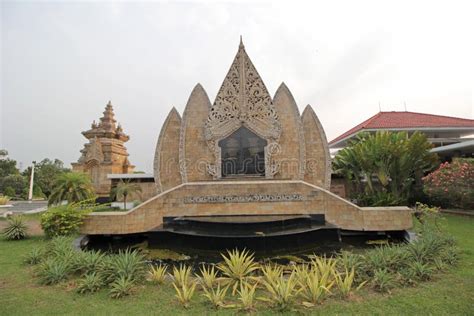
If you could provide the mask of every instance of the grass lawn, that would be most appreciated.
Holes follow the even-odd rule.
[[[174,300],[174,290],[169,283],[163,286],[147,285],[141,286],[133,296],[117,300],[109,298],[105,290],[93,295],[80,295],[74,291],[74,281],[55,286],[39,286],[33,275],[33,269],[21,263],[23,256],[34,247],[46,242],[38,236],[27,240],[10,242],[0,240],[0,315],[112,315],[116,314],[131,315],[171,315],[188,314],[192,315],[227,314],[237,314],[235,309],[222,310],[215,312],[207,305],[200,291],[195,294],[189,310],[184,309]],[[416,287],[395,289],[390,295],[375,294],[371,291],[361,290],[353,299],[346,301],[330,299],[314,309],[298,309],[299,313],[312,314],[333,314],[342,315],[351,314],[368,315],[474,315],[474,218],[446,215],[443,224],[446,230],[457,238],[459,245],[463,249],[460,265],[444,274],[436,276],[434,280],[420,284]],[[278,313],[259,301],[257,314],[270,315]]]

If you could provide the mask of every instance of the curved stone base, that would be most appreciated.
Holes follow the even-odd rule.
[[[86,218],[81,230],[81,234],[126,234],[147,232],[162,226],[164,217],[229,215],[259,215],[324,214],[327,223],[346,230],[365,231],[393,231],[410,229],[412,225],[411,210],[407,207],[359,207],[326,190],[303,181],[263,180],[261,181],[231,181],[191,182],[182,184],[161,193],[127,212],[110,212],[92,213]]]

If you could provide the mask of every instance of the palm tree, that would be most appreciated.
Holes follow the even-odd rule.
[[[116,187],[113,188],[111,192],[112,198],[121,199],[119,198],[123,197],[124,203],[124,209],[126,209],[126,205],[127,199],[128,196],[134,193],[140,192],[143,190],[142,189],[138,184],[127,181],[120,180]]]
[[[95,198],[94,190],[89,175],[84,173],[76,172],[68,172],[58,176],[54,184],[53,189],[49,198],[48,202],[51,206],[51,204],[58,204],[65,200],[69,203],[73,203],[91,199]]]
[[[368,198],[371,203],[392,204],[407,203],[408,199],[414,196],[419,189],[422,176],[436,165],[437,155],[430,152],[432,146],[427,140],[425,135],[417,132],[410,136],[405,132],[392,133],[385,131],[379,131],[374,134],[362,134],[357,140],[350,143],[348,147],[338,152],[334,160],[333,165],[335,172],[341,174],[354,186],[355,192],[360,198]]]

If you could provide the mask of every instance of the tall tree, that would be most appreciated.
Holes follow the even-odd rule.
[[[126,207],[127,197],[134,193],[140,192],[142,191],[141,187],[137,184],[136,183],[132,183],[129,181],[125,181],[121,180],[117,185],[117,186],[113,188],[111,192],[112,198],[119,199],[123,197],[124,203],[124,209],[126,209]]]
[[[334,170],[345,177],[352,186],[353,197],[358,198],[362,204],[385,205],[405,204],[418,192],[422,192],[421,179],[425,173],[433,169],[437,163],[437,155],[430,152],[432,144],[428,142],[424,134],[417,132],[410,136],[405,132],[394,133],[384,131],[380,131],[374,134],[362,134],[346,148],[338,152],[333,162]]]
[[[16,165],[17,163],[15,160],[11,159],[0,159],[0,178],[2,178],[11,175],[15,175],[19,174],[19,171]]]
[[[71,203],[78,202],[94,198],[95,196],[93,188],[90,177],[86,173],[72,172],[64,173],[58,176],[55,182],[53,190],[48,200],[49,204],[58,204],[65,200]]]

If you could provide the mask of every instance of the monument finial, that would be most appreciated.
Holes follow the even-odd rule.
[[[242,35],[240,35],[240,41],[239,48],[242,49],[244,48],[243,40],[242,39]]]

